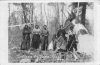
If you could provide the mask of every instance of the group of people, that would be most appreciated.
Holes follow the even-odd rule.
[[[27,25],[26,24],[23,30],[23,40],[21,46],[21,50],[29,50],[30,48],[44,50],[44,51],[51,50],[59,52],[64,52],[71,51],[75,58],[76,56],[77,51],[79,53],[84,53],[82,52],[89,54],[93,53],[93,44],[94,40],[92,39],[94,39],[92,35],[90,35],[85,27],[85,26],[82,25],[80,20],[79,19],[79,15],[78,17],[77,13],[74,13],[72,10],[72,12],[69,16],[67,20],[66,20],[64,25],[65,26],[61,25],[58,31],[53,35],[52,40],[49,44],[48,39],[49,41],[48,37],[50,36],[49,30],[48,30],[46,25],[44,25],[41,31],[39,25],[35,25],[35,28],[31,31],[29,26]],[[72,24],[72,26],[68,25],[71,24]]]
[[[48,50],[52,50],[57,51],[55,50],[60,51],[73,51],[73,49],[77,50],[77,45],[76,36],[73,29],[74,27],[75,26],[71,26],[69,32],[68,30],[68,34],[63,27],[63,25],[61,25],[59,30],[58,30],[56,34],[53,35],[52,40],[50,43],[48,42],[49,32],[46,25],[44,25],[41,31],[39,25],[35,25],[35,28],[31,31],[30,27],[27,25],[25,25],[25,26],[22,33],[23,35],[23,40],[21,46],[21,50],[29,50],[31,48],[38,50],[39,49],[46,51]]]
[[[56,34],[53,35],[52,40],[49,44],[48,42],[49,32],[47,28],[47,25],[44,25],[42,29],[40,29],[39,25],[35,25],[35,28],[31,31],[29,26],[27,25],[26,24],[23,30],[23,34],[22,32],[23,36],[23,41],[21,45],[21,49],[26,50],[27,48],[27,51],[30,47],[35,49],[39,49],[41,46],[41,50],[49,50],[47,49],[51,50],[49,49],[56,50],[60,50],[69,51],[73,51],[73,49],[77,50],[78,37],[76,32],[75,34],[74,26],[75,24],[72,26],[71,25],[67,32],[66,33],[66,29],[65,28],[67,28],[71,22],[73,24],[74,19],[76,22],[79,22],[77,18],[79,16],[75,16],[75,14],[72,10],[72,15],[71,13],[66,21],[68,22],[65,22],[65,26],[68,26],[66,27],[64,28],[63,25],[60,25],[60,27]]]
[[[62,25],[61,25],[59,30],[58,30],[57,34],[54,35],[52,41],[49,45],[49,49],[50,49],[63,52],[64,50],[64,52],[71,51],[73,52],[74,48],[76,52],[77,50],[77,44],[78,42],[75,31],[73,30],[74,28],[74,26],[70,26],[70,28],[68,32],[66,32],[66,31]]]
[[[32,31],[31,28],[28,25],[25,25],[25,27],[24,26],[23,33],[22,34],[23,34],[23,40],[21,45],[21,50],[29,50],[30,48],[33,48],[33,49],[39,49],[40,48],[40,45],[41,45],[41,50],[47,50],[47,46],[48,46],[48,35],[49,35],[49,32],[48,33],[47,26],[45,25],[43,26],[43,29],[41,31],[39,25],[35,25],[35,28]],[[41,44],[40,44],[41,43]]]

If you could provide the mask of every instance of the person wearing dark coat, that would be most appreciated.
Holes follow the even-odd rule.
[[[40,38],[40,30],[39,25],[35,25],[35,29],[33,29],[32,34],[33,34],[32,41],[32,46],[31,44],[32,48],[37,49],[39,49],[40,41],[41,43]]]
[[[58,29],[57,35],[58,39],[62,34],[63,39],[67,42],[67,38],[65,36],[66,32],[64,28],[63,30],[63,26],[61,24],[59,31]]]
[[[25,26],[22,33],[23,35],[23,40],[21,46],[21,50],[28,50],[30,47],[30,36],[31,32],[29,27],[27,26],[29,25],[25,25]]]
[[[67,48],[69,51],[73,51],[74,48],[76,52],[77,49],[77,44],[78,42],[76,40],[76,35],[73,29],[74,27],[75,26],[71,26],[70,29],[69,34],[69,38]]]

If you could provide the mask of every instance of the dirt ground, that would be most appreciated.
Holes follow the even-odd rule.
[[[78,59],[75,59],[73,55],[71,54],[73,53],[68,52],[60,53],[56,53],[53,51],[46,51],[32,50],[28,52],[29,51],[24,51],[20,50],[17,48],[12,48],[14,49],[10,49],[9,52],[9,62],[12,63],[18,63],[23,59],[29,59],[33,62],[32,63],[36,62],[34,63],[59,63],[72,62],[91,62],[92,60],[92,59],[89,55],[83,54],[77,54]]]
[[[56,53],[53,51],[44,51],[36,50],[32,50],[28,52],[29,51],[24,51],[20,50],[20,45],[22,40],[22,36],[21,32],[23,32],[17,27],[15,28],[11,28],[13,29],[9,28],[8,31],[8,38],[9,36],[8,40],[9,38],[8,43],[8,47],[9,45],[8,49],[9,53],[8,57],[10,57],[8,59],[9,63],[19,63],[21,60],[27,58],[25,59],[30,59],[32,63],[59,63],[74,62],[89,62],[93,61],[92,57],[91,57],[88,55],[84,54],[80,53],[82,54],[77,54],[78,59],[76,60],[72,54],[72,53],[67,52],[61,53]]]

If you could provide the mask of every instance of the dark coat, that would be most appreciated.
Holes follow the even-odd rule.
[[[30,46],[30,34],[31,32],[29,28],[24,28],[22,33],[23,35],[23,40],[21,46],[21,50],[28,50]]]

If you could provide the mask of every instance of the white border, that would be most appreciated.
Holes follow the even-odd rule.
[[[96,65],[100,64],[99,60],[100,62],[100,55],[99,57],[100,53],[99,50],[100,44],[98,43],[100,43],[99,39],[100,33],[100,24],[99,26],[100,22],[100,5],[99,6],[100,3],[98,0],[94,1],[96,0],[70,0],[72,1],[65,0],[67,1],[63,0],[33,0],[35,1],[31,0],[22,0],[18,1],[20,0],[15,1],[11,1],[7,0],[9,1],[0,1],[0,64],[5,65],[13,65],[13,63],[9,63],[8,62],[8,15],[9,17],[8,12],[8,8],[6,7],[8,7],[7,3],[11,3],[18,2],[16,3],[25,2],[94,2],[95,6],[93,7],[95,7],[94,12],[95,16],[94,14],[94,22],[95,20],[94,27],[94,37],[96,45],[95,43],[96,50],[95,48],[95,53],[96,57],[95,55],[95,61],[90,63],[66,63],[69,65],[70,64],[71,65],[75,64],[76,65],[81,65],[79,64],[84,65],[82,64],[89,65]],[[28,65],[31,64],[29,65],[38,64],[42,64],[40,63],[14,63],[16,65],[16,64],[21,65]],[[41,63],[44,64],[50,64],[50,65],[55,63]],[[56,63],[57,65],[62,64],[66,64],[64,63]],[[97,4],[98,2],[99,4]]]

